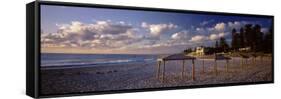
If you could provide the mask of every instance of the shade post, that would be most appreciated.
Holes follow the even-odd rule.
[[[252,57],[252,63],[254,66],[254,57]]]
[[[158,61],[157,72],[157,77],[159,80],[160,74],[161,62],[162,61]]]
[[[255,60],[256,58],[257,57],[253,57],[253,66],[257,65],[256,64]]]
[[[202,72],[205,73],[205,68],[204,64],[204,60],[203,58],[202,65]]]
[[[228,72],[229,60],[226,60],[226,72]]]
[[[240,63],[242,70],[243,68],[243,58],[241,58],[240,61],[242,63]]]
[[[263,63],[263,56],[259,57],[261,58],[260,62]]]
[[[163,67],[162,78],[162,82],[164,82],[165,78],[165,59],[163,62]]]
[[[215,64],[214,69],[216,77],[218,75],[217,66],[217,60],[215,58]]]
[[[194,59],[192,59],[192,79],[194,82],[195,78],[195,68]]]
[[[185,60],[183,60],[182,67],[182,71],[181,76],[183,79],[184,75],[185,69],[184,63],[185,65]]]

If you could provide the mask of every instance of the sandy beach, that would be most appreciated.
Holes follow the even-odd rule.
[[[214,60],[205,60],[205,72],[202,71],[202,60],[199,59],[195,60],[195,74],[196,80],[192,82],[191,75],[191,61],[186,60],[185,63],[186,68],[185,73],[183,79],[181,75],[182,67],[182,61],[170,61],[166,63],[166,72],[165,81],[162,82],[161,79],[157,79],[157,62],[140,62],[124,64],[100,65],[91,66],[80,68],[72,68],[50,69],[41,69],[41,94],[45,95],[54,94],[59,94],[80,92],[99,91],[119,90],[128,89],[151,88],[183,86],[201,85],[208,84],[238,83],[245,82],[253,82],[268,81],[272,81],[272,59],[268,56],[261,61],[260,57],[256,59],[255,65],[250,58],[247,63],[241,67],[240,58],[233,58],[230,61],[228,72],[225,71],[225,61],[218,61],[218,74],[216,77],[214,70]]]

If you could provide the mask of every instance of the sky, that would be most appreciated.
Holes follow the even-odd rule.
[[[233,28],[238,30],[246,24],[258,24],[262,27],[261,31],[265,33],[267,32],[272,23],[272,19],[266,18],[260,18],[240,16],[228,16],[205,14],[195,14],[168,12],[142,11],[138,10],[129,10],[113,9],[95,8],[62,6],[48,5],[41,5],[41,51],[44,53],[83,53],[106,54],[168,54],[181,52],[187,48],[193,48],[199,46],[215,46],[215,41],[222,37],[226,38],[227,42],[231,43],[231,32]]]

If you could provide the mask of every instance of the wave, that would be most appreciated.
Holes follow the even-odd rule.
[[[52,69],[67,68],[75,68],[90,67],[100,65],[106,65],[121,64],[127,64],[131,63],[144,62],[152,62],[157,60],[153,58],[149,58],[151,59],[141,59],[143,60],[139,59],[138,60],[136,59],[128,59],[114,60],[99,62],[76,62],[72,63],[68,62],[55,63],[51,64],[41,64],[41,68],[44,69]],[[67,59],[66,61],[68,61]]]

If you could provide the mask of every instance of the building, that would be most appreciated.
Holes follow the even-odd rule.
[[[199,46],[201,47],[196,47],[195,53],[197,53],[195,54],[201,56],[204,55],[210,55],[215,53],[215,49],[210,47],[205,47]]]
[[[247,52],[251,50],[251,47],[245,47],[243,48],[239,48],[239,51],[242,51]]]
[[[205,48],[201,46],[202,47],[196,47],[196,54],[202,56],[200,55],[205,55],[206,49]]]

